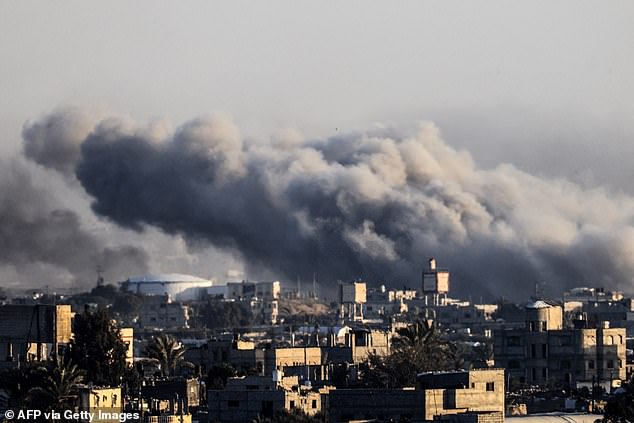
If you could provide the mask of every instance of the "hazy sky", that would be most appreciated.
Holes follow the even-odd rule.
[[[634,134],[634,6],[631,1],[523,1],[434,1],[375,2],[371,1],[202,1],[176,2],[158,1],[56,2],[6,1],[0,2],[0,152],[9,157],[20,150],[22,124],[56,108],[70,105],[145,121],[162,119],[174,126],[203,113],[216,110],[229,112],[247,137],[267,137],[284,128],[294,127],[311,139],[385,124],[407,131],[421,121],[434,121],[449,145],[469,150],[484,168],[508,161],[534,174],[564,177],[585,186],[603,186],[632,193]],[[81,195],[65,193],[65,197],[84,204]]]

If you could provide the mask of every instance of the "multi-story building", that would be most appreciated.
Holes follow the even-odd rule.
[[[387,290],[383,284],[379,289],[371,288],[367,290],[367,300],[365,304],[365,317],[370,318],[379,318],[384,319],[397,315],[401,315],[408,312],[408,305],[404,302],[415,298],[418,293],[414,290]]]
[[[255,298],[266,300],[275,300],[279,299],[281,290],[279,281],[262,281],[258,282],[243,281],[239,282],[228,282],[226,285],[225,299],[243,300]]]
[[[335,389],[329,386],[317,389],[302,385],[299,378],[278,372],[271,377],[255,376],[229,379],[225,389],[208,390],[208,408],[210,421],[237,422],[250,421],[258,416],[265,417],[274,415],[277,411],[298,409],[309,415],[321,412],[328,422],[335,423],[378,419],[382,420],[425,422],[437,421],[502,423],[504,419],[504,371],[500,369],[477,370],[424,374],[419,376],[419,386],[409,389]]]
[[[261,324],[269,325],[273,325],[277,324],[279,315],[279,305],[277,300],[273,299],[268,299],[254,298],[250,300],[250,304],[251,310],[257,322]]]
[[[163,380],[150,379],[141,387],[141,394],[146,402],[159,401],[165,401],[170,403],[171,412],[174,413],[178,410],[186,414],[200,406],[200,382],[198,379],[174,378]]]
[[[609,328],[609,323],[603,323],[596,328],[582,327],[567,329],[563,327],[563,308],[559,304],[542,300],[529,303],[525,308],[525,327],[494,331],[494,348],[495,366],[507,368],[510,383],[539,385],[554,384],[562,384],[568,386],[585,386],[602,385],[607,388],[620,385],[620,381],[626,377],[625,357],[626,351],[625,328]]]
[[[24,305],[11,305],[0,306],[0,354],[3,354],[0,366],[17,366],[19,362],[48,360],[52,354],[63,353],[65,346],[69,343],[72,336],[72,327],[71,322],[72,314],[70,305],[46,305],[42,304]]]
[[[421,374],[418,379],[418,386],[414,389],[337,389],[329,391],[324,402],[327,422],[346,422],[354,420],[407,421],[421,422],[440,421],[465,422],[483,422],[500,423],[504,421],[504,369],[484,369],[480,370]]]
[[[228,379],[224,389],[208,390],[208,409],[210,421],[235,422],[247,422],[259,417],[272,417],[278,412],[284,410],[288,411],[299,410],[308,415],[314,415],[322,410],[322,397],[329,389],[314,390],[301,385],[298,376],[285,376],[282,371],[277,371],[273,376],[250,376]]]
[[[179,302],[172,302],[168,296],[160,296],[156,295],[146,297],[142,303],[139,315],[139,323],[141,327],[150,328],[187,328],[189,325],[189,307]]]
[[[301,379],[323,384],[330,380],[330,370],[332,365],[341,364],[356,365],[366,361],[371,354],[383,356],[389,354],[392,332],[374,329],[358,328],[347,331],[343,337],[343,343],[339,343],[335,334],[327,335],[325,343],[320,345],[319,337],[317,333],[307,334],[301,341],[293,342],[292,346],[258,348],[254,342],[241,340],[236,337],[228,336],[211,339],[206,345],[188,349],[186,353],[186,359],[200,366],[203,371],[207,371],[214,366],[229,364],[235,368],[253,371],[258,374],[268,376],[277,370],[282,370],[288,375],[296,375]]]
[[[590,325],[596,325],[602,322],[609,322],[610,327],[625,327],[628,336],[634,336],[634,299],[628,298],[624,298],[617,300],[589,301],[583,304],[581,309],[583,318],[588,321]]]

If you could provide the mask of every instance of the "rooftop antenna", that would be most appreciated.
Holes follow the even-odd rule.
[[[301,296],[301,283],[299,275],[297,275],[297,298],[300,298]]]
[[[97,265],[96,267],[97,277],[97,287],[103,286],[104,285],[103,270],[103,269],[101,265]]]

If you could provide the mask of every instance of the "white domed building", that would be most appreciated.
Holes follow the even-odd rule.
[[[145,295],[167,295],[172,299],[178,301],[183,301],[200,299],[207,293],[207,289],[214,286],[214,280],[200,278],[192,275],[178,274],[168,274],[148,275],[131,277],[125,281],[121,283],[123,288],[129,292]]]

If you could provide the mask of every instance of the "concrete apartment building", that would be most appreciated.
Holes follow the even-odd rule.
[[[610,323],[610,327],[625,327],[629,337],[634,337],[634,299],[630,298],[624,297],[623,293],[616,291],[608,291],[602,288],[596,288],[581,287],[572,289],[568,292],[564,293],[564,310],[573,314],[587,320],[590,325],[595,326],[606,321]]]
[[[405,301],[414,299],[417,295],[417,290],[387,290],[385,286],[381,285],[378,289],[372,288],[367,290],[365,309],[365,317],[372,319],[380,318],[385,319],[397,315],[401,315],[408,312],[408,307]]]
[[[280,370],[271,377],[259,376],[250,376],[228,379],[224,389],[208,391],[208,403],[209,421],[234,422],[247,422],[259,416],[264,417],[273,417],[278,411],[298,409],[308,415],[314,415],[322,410],[322,397],[329,389],[313,390],[308,387],[301,385],[297,376],[285,376]]]
[[[34,304],[32,305],[6,305],[0,306],[0,354],[3,354],[2,367],[10,367],[17,366],[18,362],[47,360],[54,353],[62,352],[71,339],[72,333],[72,314],[70,305],[46,305]]]
[[[503,423],[504,419],[504,369],[483,369],[479,370],[432,373],[421,374],[418,378],[418,386],[414,389],[335,389],[328,392],[325,412],[328,422],[335,423],[370,419],[422,422],[438,421]]]
[[[144,384],[141,389],[141,395],[147,401],[163,401],[169,404],[169,410],[164,410],[172,413],[181,412],[188,414],[199,407],[201,403],[200,384],[200,380],[193,378],[190,379],[180,377],[161,380],[153,379]]]
[[[525,324],[523,328],[500,330],[494,332],[494,350],[495,366],[507,368],[510,384],[519,384],[543,385],[553,383],[579,387],[585,386],[600,385],[607,389],[618,386],[626,376],[626,333],[624,328],[610,328],[608,322],[601,324],[598,328],[578,327],[570,330],[563,327],[563,309],[561,304],[540,300],[529,303],[525,308]]]
[[[189,307],[179,302],[172,302],[168,295],[151,295],[144,298],[139,314],[139,326],[146,328],[185,328],[189,327]]]
[[[285,376],[280,378],[281,372],[272,377],[256,376],[229,379],[225,389],[208,391],[208,405],[210,421],[237,422],[249,421],[259,415],[266,418],[283,409],[288,410],[299,409],[310,416],[320,412],[325,415],[327,422],[335,423],[375,419],[385,420],[389,419],[419,422],[444,421],[502,423],[504,419],[504,371],[500,369],[478,370],[425,374],[419,375],[419,386],[414,389],[337,389],[330,387],[315,389],[300,385],[299,378]]]
[[[277,300],[256,298],[252,298],[249,302],[250,307],[253,314],[258,322],[262,324],[269,325],[273,325],[277,324],[279,316],[279,305]]]
[[[392,332],[382,330],[363,328],[350,328],[343,336],[343,343],[338,343],[335,334],[328,335],[326,344],[321,344],[316,334],[306,335],[301,341],[294,336],[292,338],[298,340],[291,346],[258,348],[254,342],[242,340],[232,336],[223,336],[209,340],[206,344],[190,348],[186,351],[186,359],[200,366],[204,373],[214,366],[219,366],[226,363],[237,369],[254,370],[259,374],[269,376],[276,370],[283,370],[286,375],[296,375],[301,379],[324,384],[329,380],[331,365],[342,364],[354,365],[367,361],[369,354],[376,354],[384,356],[389,354]]]

